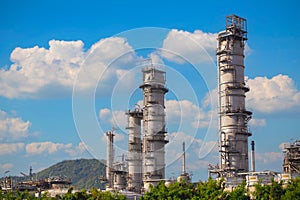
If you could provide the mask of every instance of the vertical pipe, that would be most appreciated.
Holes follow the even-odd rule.
[[[107,140],[107,153],[106,170],[106,177],[108,181],[107,187],[110,188],[112,188],[113,179],[112,172],[114,154],[113,149],[113,139],[114,135],[113,132],[109,131],[106,132]]]
[[[183,154],[182,155],[182,175],[185,175],[186,174],[185,163],[185,142],[183,142],[182,147]]]
[[[255,145],[254,141],[251,141],[251,171],[254,172],[255,172]]]
[[[30,166],[29,175],[31,182],[33,179],[32,166]]]

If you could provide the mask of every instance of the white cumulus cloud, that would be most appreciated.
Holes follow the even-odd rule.
[[[75,155],[83,153],[85,150],[85,146],[82,142],[78,144],[79,145],[75,147],[70,143],[65,144],[63,143],[55,143],[48,141],[44,142],[34,142],[26,145],[25,150],[26,148],[26,153],[29,155],[37,155],[46,153],[47,154],[52,154],[60,152],[64,152],[67,153],[72,156]]]
[[[206,127],[209,123],[209,118],[207,117],[207,113],[204,112],[201,107],[195,104],[188,100],[167,100],[166,103],[167,123],[168,124],[189,124],[196,128],[202,128]]]
[[[192,33],[187,31],[172,29],[168,34],[165,40],[164,40],[162,49],[169,50],[161,52],[163,56],[170,61],[173,61],[177,63],[182,63],[187,62],[183,59],[187,59],[193,63],[197,63],[210,62],[216,59],[216,55],[215,57],[217,45],[217,33],[206,33],[200,30],[196,30]]]
[[[137,58],[131,47],[124,38],[111,37],[103,39],[93,45],[89,50],[85,51],[83,42],[79,40],[77,41],[63,41],[53,40],[49,41],[49,49],[37,46],[30,48],[22,48],[18,47],[13,50],[10,58],[13,64],[7,69],[0,69],[0,95],[9,98],[29,98],[56,97],[60,95],[66,95],[71,94],[74,82],[79,71],[84,64],[89,73],[85,73],[86,78],[77,86],[82,89],[88,88],[96,85],[99,78],[105,70],[104,76],[101,77],[102,85],[109,84],[111,79],[117,77],[115,68],[107,65],[116,60],[115,67],[123,67],[127,62],[131,62]]]
[[[296,87],[294,81],[289,76],[280,74],[271,78],[263,77],[257,77],[253,79],[250,79],[247,81],[250,88],[250,92],[248,93],[246,98],[248,106],[253,109],[260,112],[267,113],[286,111],[293,109],[295,111],[300,111],[300,91]]]
[[[107,108],[103,108],[105,109],[101,109],[99,112],[99,117],[100,119],[105,121],[109,121],[111,117],[111,110]]]
[[[283,156],[284,155],[280,152],[265,152],[261,153],[257,152],[255,156],[256,160],[259,162],[261,162],[265,164],[275,162],[282,162]]]
[[[218,153],[218,149],[216,143],[216,141],[204,141],[200,139],[198,139],[184,132],[173,132],[169,134],[168,139],[169,137],[169,142],[166,146],[166,155],[173,155],[171,156],[167,156],[166,159],[166,163],[167,165],[172,164],[174,161],[177,169],[180,169],[181,162],[176,162],[176,160],[181,158],[182,153],[181,148],[182,150],[182,143],[185,142],[186,152],[186,161],[187,169],[190,170],[195,170],[195,164],[200,164],[202,165],[198,165],[198,169],[203,168],[207,169],[208,162],[209,163],[214,163],[212,159],[212,157]],[[202,148],[206,150],[205,154],[207,154],[205,158],[200,157],[200,149]],[[204,153],[203,151],[202,154]]]
[[[0,144],[0,155],[7,155],[19,152],[22,150],[24,150],[25,145],[23,144],[25,143],[4,143]]]
[[[0,110],[0,142],[7,141],[14,141],[28,137],[30,133],[29,134],[29,130],[31,123],[28,121],[24,121],[19,117],[13,117],[11,116],[6,112],[2,110]]]
[[[117,128],[117,127],[123,129],[127,126],[127,115],[125,115],[125,111],[120,110],[116,110],[112,111],[110,109],[106,108],[99,110],[99,115],[100,123],[107,123]]]
[[[249,125],[257,127],[261,127],[266,126],[266,121],[267,120],[263,119],[254,118],[250,120]]]

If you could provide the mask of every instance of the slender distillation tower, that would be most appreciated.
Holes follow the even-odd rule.
[[[220,139],[219,143],[220,159],[220,173],[226,176],[239,172],[249,172],[248,153],[248,138],[251,134],[248,129],[247,123],[251,118],[252,113],[246,110],[245,103],[245,95],[250,89],[245,85],[244,70],[244,54],[245,42],[247,39],[247,28],[246,19],[244,19],[235,15],[226,16],[226,30],[219,33],[218,36],[218,43],[217,54],[218,58],[219,98],[219,135]]]
[[[177,179],[178,182],[182,181],[189,182],[191,181],[190,173],[189,175],[186,171],[186,166],[185,151],[185,142],[183,142],[182,145],[182,167],[181,174]]]
[[[141,192],[142,186],[142,152],[141,131],[141,122],[143,115],[142,111],[140,109],[136,108],[135,110],[131,111],[130,110],[126,113],[128,116],[128,125],[126,129],[128,129],[129,136],[128,149],[128,160],[127,158],[128,164],[128,184],[127,188],[129,191],[133,191],[139,193]]]
[[[144,189],[148,190],[150,185],[155,186],[161,180],[165,178],[165,145],[168,141],[166,140],[165,115],[165,104],[164,95],[169,91],[165,86],[165,72],[161,70],[156,68],[152,64],[142,69],[143,75],[143,83],[140,87],[143,91],[143,142],[142,151],[143,177]]]
[[[116,135],[112,132],[114,131],[108,131],[106,132],[107,142],[107,153],[106,170],[106,178],[108,182],[107,183],[107,188],[112,188],[113,186],[113,171],[114,153],[114,147],[113,145],[114,141],[113,137]]]

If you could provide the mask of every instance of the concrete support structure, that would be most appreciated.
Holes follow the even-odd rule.
[[[114,143],[113,137],[115,136],[113,132],[112,131],[108,131],[106,132],[107,140],[107,155],[106,166],[106,170],[107,188],[113,188],[113,168],[114,156],[114,152],[113,141]]]
[[[141,110],[140,109],[136,109],[133,111],[129,111],[126,113],[128,116],[128,125],[126,129],[128,129],[129,138],[128,147],[128,184],[127,188],[129,191],[133,191],[139,193],[141,192],[142,186],[142,152],[141,131],[141,122],[143,115]]]
[[[245,42],[247,39],[247,29],[246,20],[235,15],[226,17],[226,30],[219,33],[218,36],[218,46],[217,50],[219,74],[219,134],[220,138],[219,142],[220,148],[219,147],[220,155],[220,172],[226,176],[230,176],[229,174],[240,172],[249,172],[248,155],[248,138],[251,134],[248,129],[247,123],[251,118],[252,113],[246,110],[245,103],[245,95],[250,89],[245,85],[244,70],[244,54]]]
[[[143,105],[144,103],[143,112],[143,144],[142,151],[143,177],[144,189],[148,190],[150,184],[154,186],[161,180],[165,178],[165,145],[167,142],[165,138],[166,137],[165,118],[165,104],[164,95],[169,91],[165,87],[165,72],[161,70],[156,68],[151,64],[150,66],[143,68],[143,83],[140,87],[143,91]]]

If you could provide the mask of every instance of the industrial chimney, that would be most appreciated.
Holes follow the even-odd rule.
[[[190,182],[191,180],[190,176],[186,171],[186,167],[185,152],[185,142],[183,142],[182,145],[182,170],[181,174],[177,179],[178,182],[184,181],[186,182]]]
[[[255,145],[254,141],[251,141],[251,171],[254,172],[255,172]]]

